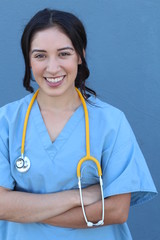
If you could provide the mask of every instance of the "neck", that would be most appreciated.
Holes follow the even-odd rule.
[[[53,111],[59,111],[57,112],[66,111],[74,111],[80,106],[81,102],[81,101],[74,87],[72,90],[69,90],[61,95],[55,96],[50,96],[46,94],[40,89],[37,97],[37,101],[39,105],[41,111],[48,111],[46,110]]]

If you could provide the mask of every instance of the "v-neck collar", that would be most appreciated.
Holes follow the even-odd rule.
[[[41,114],[39,106],[37,101],[36,99],[32,107],[32,116],[33,116],[36,129],[44,147],[44,148],[48,153],[51,159],[53,160],[53,159],[57,153],[70,136],[72,133],[74,129],[78,124],[83,117],[84,119],[84,114],[83,105],[81,104],[72,115],[69,119],[60,133],[53,143],[51,140],[49,134]]]

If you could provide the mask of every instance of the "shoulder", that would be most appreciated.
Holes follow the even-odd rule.
[[[119,109],[107,103],[102,101],[98,98],[92,97],[88,98],[91,102],[91,104],[87,103],[88,110],[89,116],[89,120],[91,128],[92,130],[93,128],[95,133],[96,131],[96,135],[100,134],[106,139],[107,143],[109,138],[113,143],[115,143],[115,141],[119,142],[118,147],[123,142],[127,142],[133,139],[133,132],[131,127],[124,113]]]
[[[21,115],[25,110],[26,112],[26,109],[32,96],[32,94],[30,94],[21,99],[7,104],[0,108],[0,128],[2,124],[7,124],[8,122],[8,124],[15,120],[15,118],[17,115]]]
[[[19,100],[9,103],[4,106],[0,108],[0,127],[1,131],[0,138],[0,150],[4,152],[7,157],[7,151],[8,153],[10,139],[13,139],[15,136],[15,132],[20,129],[22,128],[23,120],[25,117],[26,112],[28,107],[28,105],[32,96],[32,94],[30,94],[25,97]]]
[[[94,116],[94,118],[96,118],[101,121],[109,122],[111,125],[114,124],[116,125],[121,122],[122,119],[126,117],[125,116],[123,112],[119,109],[103,101],[96,97],[92,96],[89,99],[91,103],[88,103],[87,105],[89,113],[92,116],[90,117]]]

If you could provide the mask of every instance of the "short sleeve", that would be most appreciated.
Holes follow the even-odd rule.
[[[0,186],[6,188],[13,189],[15,184],[14,185],[14,180],[12,176],[11,171],[9,157],[9,148],[8,127],[6,122],[3,117],[2,119],[1,117],[0,122],[0,127],[1,131],[0,136]]]
[[[108,151],[104,148],[102,156],[103,182],[104,192],[104,198],[114,195],[127,193],[131,193],[131,206],[139,204],[151,199],[157,194],[157,192],[150,173],[142,153],[139,147],[133,132],[127,120],[123,114],[117,131],[115,140],[114,145],[108,161],[107,158]]]

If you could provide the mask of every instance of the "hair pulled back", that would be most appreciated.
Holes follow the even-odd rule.
[[[78,72],[75,81],[75,86],[80,89],[82,94],[85,99],[87,98],[86,91],[87,91],[95,95],[97,94],[89,88],[85,86],[85,82],[88,77],[90,73],[84,55],[84,50],[86,50],[87,42],[87,38],[85,30],[83,25],[81,21],[74,15],[70,13],[57,10],[45,9],[40,11],[34,16],[32,18],[28,23],[25,28],[21,40],[21,46],[24,58],[25,64],[25,72],[23,80],[23,84],[27,91],[34,92],[33,88],[31,85],[31,78],[30,59],[29,55],[31,46],[32,39],[37,32],[55,26],[59,28],[68,36],[72,43],[77,53],[80,57],[82,62],[78,67]]]

